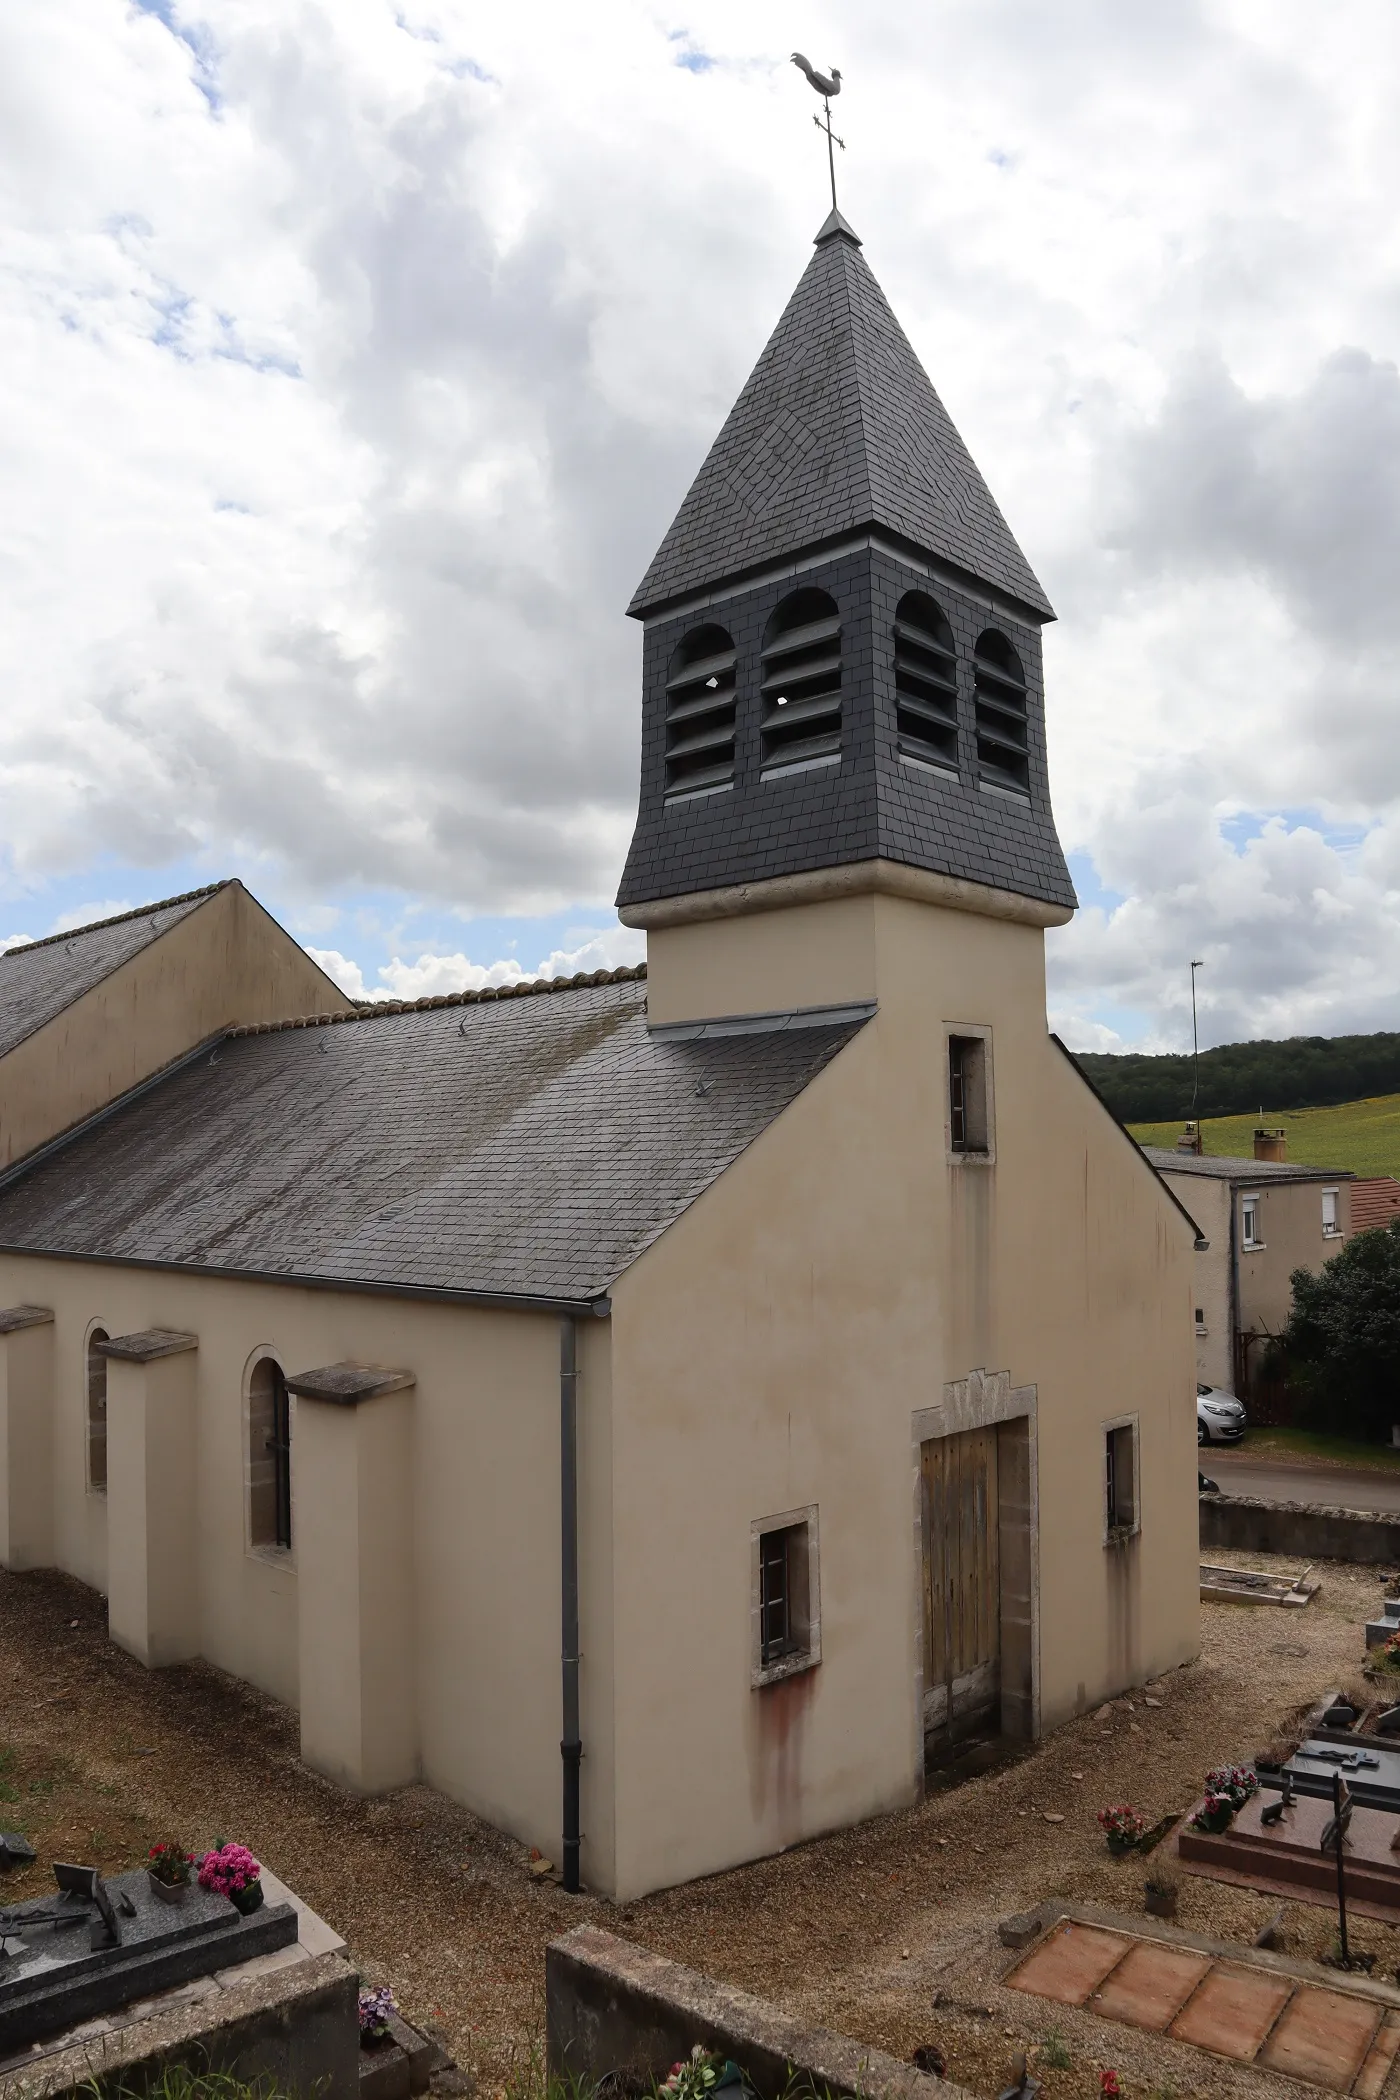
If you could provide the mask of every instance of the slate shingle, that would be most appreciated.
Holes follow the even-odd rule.
[[[483,1004],[352,1017],[341,1025],[279,1028],[230,1038],[26,1169],[0,1191],[0,1248],[289,1277],[551,1299],[587,1299],[601,1294],[782,1111],[853,1035],[860,1022],[679,1043],[652,1038],[645,1027],[645,985],[636,980]]]
[[[859,241],[843,224],[819,235],[815,254],[628,607],[639,618],[699,589],[709,590],[767,563],[862,527],[883,527],[952,565],[998,586],[1039,618],[1053,617],[1048,600],[859,250]]]
[[[6,950],[0,957],[0,1057],[7,1053],[191,912],[223,885],[217,884],[85,927]]]

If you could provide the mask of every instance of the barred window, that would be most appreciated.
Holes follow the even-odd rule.
[[[291,1548],[290,1403],[283,1371],[272,1357],[262,1357],[254,1367],[249,1388],[249,1461],[250,1541],[255,1546]]]

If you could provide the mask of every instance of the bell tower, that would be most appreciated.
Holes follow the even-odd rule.
[[[649,929],[654,1006],[708,997],[681,991],[669,966],[681,953],[669,932],[883,893],[1040,926],[1067,920],[1076,903],[1048,801],[1040,628],[1054,613],[873,276],[852,227],[834,210],[817,234],[813,256],[628,608],[645,626],[640,810],[617,901],[624,923]]]

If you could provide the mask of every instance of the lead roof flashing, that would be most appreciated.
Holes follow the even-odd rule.
[[[741,1014],[649,1025],[647,1029],[653,1040],[679,1042],[731,1036],[773,1033],[800,1028],[855,1025],[869,1020],[877,1012],[877,1003],[873,1000],[814,1008],[780,1010],[755,1014]]]
[[[858,249],[862,247],[863,243],[838,208],[834,206],[814,238],[813,245],[819,247],[835,239],[845,239]]]

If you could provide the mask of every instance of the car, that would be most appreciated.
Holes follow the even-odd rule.
[[[1237,1442],[1242,1438],[1247,1427],[1247,1416],[1244,1406],[1235,1396],[1222,1389],[1198,1382],[1197,1397],[1198,1446],[1216,1442]]]

